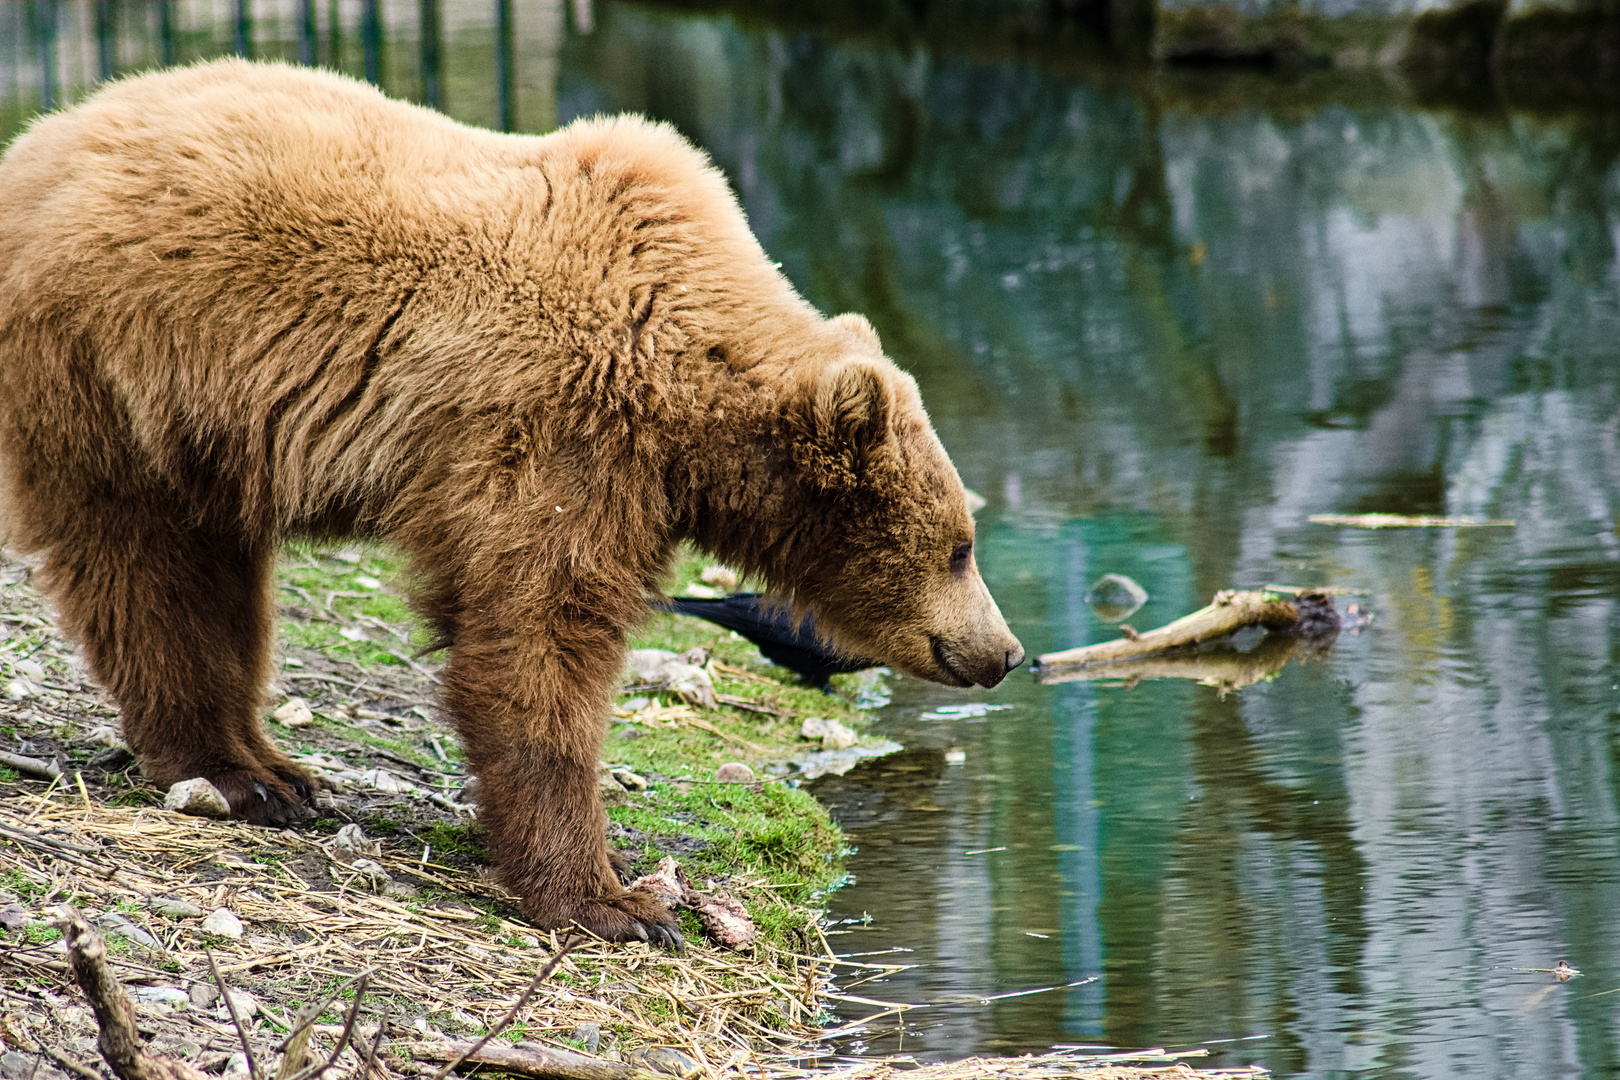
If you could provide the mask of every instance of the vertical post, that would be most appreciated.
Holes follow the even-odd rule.
[[[158,6],[160,55],[161,64],[165,67],[174,66],[176,59],[176,55],[172,0],[159,0]]]
[[[94,11],[95,30],[97,41],[98,77],[102,82],[111,79],[115,72],[116,14],[116,6],[113,0],[96,0]]]
[[[314,0],[299,0],[299,63],[304,66],[313,66],[315,62],[316,22]]]
[[[236,56],[246,58],[250,56],[252,27],[250,5],[250,0],[236,0],[233,41],[233,51]]]
[[[48,112],[54,108],[56,75],[55,55],[57,14],[56,9],[56,0],[35,0],[34,5],[36,40],[39,53],[41,112]]]
[[[379,5],[379,0],[365,0],[363,7],[361,30],[364,55],[365,79],[374,85],[379,84],[380,68],[381,36]]]
[[[496,38],[495,47],[497,90],[500,131],[507,132],[513,131],[513,85],[512,58],[513,28],[511,0],[496,0]]]
[[[339,0],[329,0],[328,7],[327,23],[326,66],[334,70],[343,70],[342,33]]]
[[[423,104],[435,109],[440,108],[442,103],[441,84],[442,65],[439,4],[436,0],[419,0],[419,49]]]

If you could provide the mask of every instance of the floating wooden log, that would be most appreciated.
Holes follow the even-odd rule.
[[[1249,626],[1260,626],[1266,629],[1307,633],[1337,632],[1340,619],[1333,603],[1333,596],[1353,594],[1353,590],[1270,585],[1262,590],[1226,590],[1219,592],[1208,606],[1154,630],[1142,633],[1122,624],[1123,638],[1042,655],[1035,662],[1037,680],[1044,682],[1067,681],[1056,676],[1055,670],[1131,660],[1184,649],[1220,638]]]

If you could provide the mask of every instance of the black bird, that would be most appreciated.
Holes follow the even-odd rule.
[[[716,599],[678,597],[654,603],[655,609],[701,618],[736,632],[756,644],[763,655],[776,664],[793,670],[808,684],[826,691],[830,675],[852,672],[875,666],[876,661],[840,656],[827,648],[816,638],[814,618],[810,615],[797,625],[787,609],[753,593],[740,593]]]

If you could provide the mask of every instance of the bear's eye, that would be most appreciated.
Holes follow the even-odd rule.
[[[956,546],[951,553],[950,566],[952,573],[958,575],[964,574],[968,567],[973,547],[972,541],[964,541]]]

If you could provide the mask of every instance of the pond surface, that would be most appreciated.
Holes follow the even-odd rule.
[[[1620,1073],[1620,310],[1620,124],[1612,117],[1420,109],[1383,84],[1074,72],[1013,57],[945,55],[902,43],[840,39],[617,4],[380,4],[316,4],[257,4],[243,26],[229,4],[0,4],[0,135],[12,135],[43,97],[71,101],[102,73],[245,49],[334,63],[472,122],[535,131],[593,111],[639,110],[668,120],[710,151],[734,181],[761,241],[811,300],[827,311],[865,311],[921,390],[966,482],[990,499],[980,516],[981,568],[1031,654],[1116,636],[1083,601],[1101,573],[1129,574],[1151,594],[1131,624],[1153,627],[1200,606],[1218,589],[1283,581],[1354,588],[1377,618],[1324,656],[1232,693],[1184,681],[1039,686],[1023,671],[989,694],[901,681],[880,725],[909,750],[819,785],[851,834],[853,883],[832,898],[840,951],[886,953],[915,967],[856,993],[935,1006],[873,1027],[844,1048],[943,1057],[1085,1044],[1211,1048],[1218,1064],[1260,1063],[1284,1076],[1606,1077]],[[1309,514],[1368,510],[1515,519],[1514,528],[1369,532],[1308,523]],[[1013,705],[976,720],[925,720],[932,706],[977,702]],[[1562,959],[1583,973],[1564,985],[1540,971]]]

